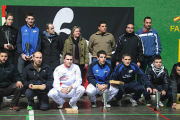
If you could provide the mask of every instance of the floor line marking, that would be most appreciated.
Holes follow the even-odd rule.
[[[156,111],[154,111],[154,109],[148,106],[147,107],[153,111],[158,114],[162,117],[167,120],[170,120],[168,118],[164,116],[160,113]],[[144,104],[144,102],[140,101],[140,102]]]
[[[26,120],[29,120],[29,115],[26,115]]]
[[[34,110],[29,110],[29,120],[34,120]]]
[[[59,109],[59,111],[63,120],[65,120],[64,114],[63,114],[61,109]]]

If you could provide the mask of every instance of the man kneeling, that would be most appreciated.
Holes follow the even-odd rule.
[[[71,98],[69,104],[72,108],[74,108],[78,109],[77,105],[76,104],[77,102],[84,93],[85,92],[85,88],[81,85],[82,83],[82,81],[80,69],[78,65],[72,63],[72,54],[68,53],[67,52],[64,56],[64,64],[57,66],[54,72],[54,81],[53,86],[54,88],[49,91],[48,96],[52,98],[57,104],[59,104],[58,108],[62,108],[65,101],[65,98]]]
[[[112,76],[112,79],[117,80],[123,81],[124,83],[124,85],[117,85],[119,89],[119,91],[116,97],[119,103],[124,93],[135,93],[134,96],[133,94],[131,99],[130,97],[130,102],[132,102],[132,106],[138,106],[137,101],[141,96],[144,90],[144,86],[135,81],[135,74],[139,75],[141,77],[145,84],[146,90],[152,92],[151,87],[150,89],[148,79],[146,75],[146,74],[142,72],[138,66],[134,63],[131,63],[131,56],[128,54],[124,54],[122,57],[122,63],[118,64],[115,68],[114,72]]]
[[[101,50],[97,52],[97,57],[98,61],[93,62],[88,68],[87,77],[89,84],[87,87],[86,91],[88,96],[89,96],[91,102],[91,106],[93,107],[97,107],[96,102],[96,95],[99,94],[103,94],[103,92],[108,92],[107,105],[107,107],[111,107],[111,105],[109,103],[110,100],[117,94],[118,90],[117,88],[110,85],[109,82],[112,71],[111,65],[110,64],[106,62],[106,52],[103,50]]]

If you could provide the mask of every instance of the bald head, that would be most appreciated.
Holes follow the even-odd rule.
[[[42,62],[42,53],[38,51],[33,54],[33,58],[34,64],[33,62],[34,66],[41,66]]]

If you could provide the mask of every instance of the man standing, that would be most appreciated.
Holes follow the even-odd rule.
[[[54,72],[54,70],[58,65],[60,65],[60,55],[63,49],[63,43],[61,39],[57,34],[58,33],[55,33],[53,24],[51,23],[47,23],[46,26],[46,31],[43,31],[42,38],[41,36],[42,41],[42,45],[41,49],[43,56],[43,62],[51,67]]]
[[[38,96],[40,104],[40,109],[43,110],[48,110],[49,108],[49,99],[47,95],[47,94],[52,87],[53,80],[53,76],[52,69],[47,65],[42,63],[42,53],[40,52],[35,52],[33,55],[33,63],[32,63],[25,67],[25,69],[23,71],[23,78],[24,86],[27,88],[25,93],[28,100],[28,103],[27,110],[32,110],[33,108],[34,102],[33,98],[35,97],[33,96]],[[33,85],[39,85],[43,86],[43,89],[41,90],[33,89]]]
[[[116,65],[118,65],[120,61],[121,63],[122,57],[122,55],[126,53],[131,55],[132,59],[131,57],[132,61],[130,62],[136,63],[139,68],[141,64],[144,59],[143,46],[142,41],[140,37],[134,34],[134,25],[132,24],[128,24],[126,28],[126,32],[122,35],[119,37],[116,49],[116,54],[115,52],[116,58]]]
[[[119,91],[116,98],[119,103],[124,93],[136,93],[130,98],[130,102],[132,102],[132,106],[136,106],[138,105],[137,102],[144,90],[144,86],[135,81],[135,76],[136,74],[140,76],[144,81],[146,90],[152,92],[151,88],[150,87],[150,83],[149,85],[148,79],[145,73],[143,73],[139,67],[134,63],[131,63],[131,56],[128,54],[124,54],[122,57],[122,63],[118,64],[115,69],[113,74],[112,75],[112,79],[115,80],[119,80],[124,82],[124,85],[117,85],[117,86],[119,89]]]
[[[107,107],[111,107],[111,105],[109,103],[112,98],[117,94],[118,90],[117,88],[109,84],[110,77],[112,72],[112,69],[109,63],[106,62],[106,52],[102,50],[101,50],[97,52],[97,57],[98,61],[93,62],[88,68],[87,77],[89,84],[87,87],[86,91],[88,96],[89,96],[91,102],[91,106],[93,107],[97,107],[96,102],[96,95],[99,94],[103,94],[103,92],[108,92],[107,105]]]
[[[172,108],[176,108],[174,107],[178,104],[176,103],[177,99],[177,93],[180,93],[180,62],[179,62],[175,64],[174,63],[173,69],[172,67],[170,78],[172,86],[172,95],[173,101]],[[180,100],[179,97],[178,100]]]
[[[169,81],[169,77],[167,69],[163,66],[162,61],[162,59],[160,55],[155,55],[154,58],[153,64],[150,65],[152,66],[148,68],[146,72],[147,75],[149,80],[151,89],[152,89],[152,93],[145,91],[144,92],[145,99],[147,104],[145,105],[147,106],[151,106],[151,100],[150,102],[151,98],[150,95],[153,94],[154,94],[155,96],[156,92],[161,92],[161,98],[160,96],[159,106],[162,107],[164,106],[162,102],[163,101],[164,101],[169,98],[171,98],[171,92],[169,88],[170,84]]]
[[[150,67],[153,61],[153,56],[156,55],[160,55],[162,49],[160,39],[158,33],[155,29],[151,28],[152,19],[149,17],[145,17],[143,23],[144,24],[143,28],[139,29],[136,33],[142,39],[144,48],[144,61],[141,67],[145,72],[147,65]]]
[[[21,97],[21,92],[23,88],[22,79],[20,74],[13,64],[9,63],[8,58],[8,52],[6,50],[2,50],[1,52],[0,50],[0,77],[1,75],[0,80],[0,106],[3,101],[3,96],[13,95],[11,94],[15,95],[14,96],[12,100],[10,105],[10,109],[15,111],[19,111],[19,108],[17,106],[19,101],[20,95]]]
[[[9,54],[8,59],[10,63],[13,63],[15,54],[16,46],[17,38],[18,30],[12,26],[13,22],[13,15],[10,13],[8,13],[5,18],[5,22],[4,25],[0,27],[0,49],[4,49],[8,51]]]
[[[92,35],[90,36],[88,48],[89,48],[89,52],[93,55],[92,62],[97,61],[97,57],[96,55],[98,51],[103,50],[107,53],[107,54],[106,58],[107,56],[106,63],[107,61],[110,65],[111,63],[111,59],[112,51],[116,50],[115,49],[115,41],[114,36],[110,33],[107,32],[107,26],[105,21],[100,21],[98,27],[99,31],[98,31]]]
[[[18,32],[17,45],[17,50],[20,55],[18,59],[18,69],[21,74],[22,74],[24,67],[28,64],[29,64],[32,59],[32,54],[35,52],[40,50],[41,46],[41,38],[39,28],[36,27],[34,23],[35,21],[34,15],[33,13],[29,13],[26,15],[26,19],[25,19],[27,24],[21,27]]]
[[[53,88],[49,91],[48,96],[52,98],[57,104],[59,104],[58,108],[62,108],[64,103],[65,103],[65,98],[71,98],[69,102],[69,105],[73,108],[79,109],[78,108],[76,104],[77,102],[84,93],[85,92],[85,88],[81,85],[82,83],[82,81],[80,69],[78,65],[72,63],[73,59],[73,57],[71,53],[66,53],[64,56],[64,64],[61,65],[57,67],[56,68],[54,72],[54,77]]]

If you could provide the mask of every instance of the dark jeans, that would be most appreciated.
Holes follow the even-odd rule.
[[[11,106],[17,106],[19,101],[19,99],[21,95],[23,88],[18,88],[16,87],[16,83],[14,83],[6,87],[2,88],[0,88],[0,104],[3,100],[3,96],[8,96],[13,94],[14,96],[11,102]]]
[[[169,89],[166,93],[166,95],[162,95],[161,93],[160,100],[163,101],[164,101],[172,96],[172,93]],[[151,100],[151,99],[150,95],[153,95],[153,93],[149,94],[151,93],[148,91],[148,93],[146,89],[144,92],[145,100]],[[161,85],[157,87],[156,88],[160,93],[162,90],[162,85]]]
[[[81,73],[81,77],[83,77],[84,64],[80,65],[81,64],[78,64],[74,63],[79,66]]]
[[[147,64],[149,68],[153,62],[154,56],[148,56],[150,57],[144,56],[144,61],[142,63],[141,67],[144,73],[146,70],[147,66]]]
[[[47,95],[48,92],[47,91],[35,90],[27,89],[25,93],[28,100],[28,104],[29,106],[33,106],[34,104],[34,96],[38,96],[39,101],[40,105],[40,109],[43,110],[48,110],[49,108],[49,97]]]
[[[26,66],[32,62],[30,61],[24,61],[21,56],[21,54],[18,59],[18,70],[22,76],[22,73],[25,67]]]
[[[117,95],[116,94],[116,98],[117,100],[121,100],[124,93],[134,93],[136,94],[132,95],[132,99],[137,100],[140,98],[142,93],[143,93],[144,89],[143,85],[141,85],[137,82],[135,81],[133,81],[129,83],[125,83],[124,85],[117,85],[119,89],[119,91]]]

